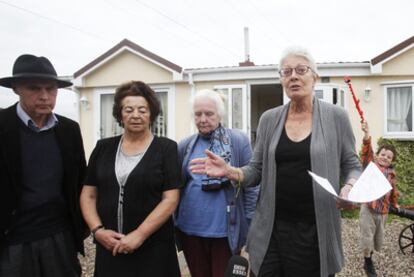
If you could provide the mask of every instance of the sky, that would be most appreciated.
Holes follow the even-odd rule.
[[[158,55],[184,68],[196,68],[226,66],[234,66],[244,60],[244,27],[249,27],[250,47],[250,58],[256,65],[276,64],[284,48],[293,45],[300,45],[309,49],[317,62],[367,61],[414,35],[414,0],[378,0],[374,1],[352,0],[315,0],[311,1],[301,0],[36,0],[0,0],[0,34],[1,38],[0,65],[0,77],[9,76],[15,59],[21,54],[26,53],[45,56],[51,60],[59,75],[71,75],[125,38]]]

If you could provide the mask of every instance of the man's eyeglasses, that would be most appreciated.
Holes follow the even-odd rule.
[[[283,68],[279,70],[279,73],[281,77],[288,77],[292,75],[293,71],[294,69],[296,73],[296,74],[300,75],[304,75],[310,70],[312,70],[309,66],[305,65],[299,65],[294,68]]]

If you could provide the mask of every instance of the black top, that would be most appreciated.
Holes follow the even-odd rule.
[[[276,218],[288,221],[306,221],[315,222],[315,215],[313,193],[312,180],[307,171],[311,169],[310,154],[310,147],[311,135],[299,142],[295,142],[289,139],[284,128],[276,150],[276,161],[277,167],[276,184]]]
[[[179,166],[176,142],[166,138],[155,137],[140,162],[131,172],[125,184],[123,203],[123,230],[126,235],[136,229],[162,200],[162,195],[164,191],[181,187]],[[112,256],[111,252],[97,244],[95,276],[177,276],[179,275],[179,271],[174,243],[172,218],[171,218],[148,238],[141,247],[132,254]],[[101,220],[106,229],[117,230],[117,211],[119,198],[119,186],[115,171],[115,160],[118,146],[121,136],[100,140],[91,155],[85,185],[97,186],[97,210]],[[154,263],[158,265],[153,268],[149,268]],[[156,274],[157,270],[161,273]],[[151,272],[146,275],[145,272]]]

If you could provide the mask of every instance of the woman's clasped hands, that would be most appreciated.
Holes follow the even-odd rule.
[[[108,250],[112,251],[112,255],[115,256],[119,254],[130,254],[136,250],[142,245],[144,240],[142,238],[137,232],[136,230],[126,235],[107,229],[102,229],[97,231],[95,235],[95,239]]]

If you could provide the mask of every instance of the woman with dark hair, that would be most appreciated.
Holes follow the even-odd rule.
[[[153,90],[143,82],[134,81],[122,85],[117,88],[114,99],[113,115],[125,132],[120,136],[103,139],[98,142],[90,157],[87,175],[81,196],[81,204],[82,212],[96,243],[95,276],[99,277],[106,276],[180,276],[173,234],[173,225],[171,217],[179,201],[180,173],[176,143],[170,139],[157,137],[151,133],[151,127],[160,112],[160,104]]]

